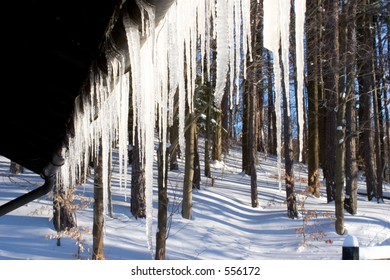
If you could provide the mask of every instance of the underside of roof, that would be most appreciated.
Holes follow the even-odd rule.
[[[90,0],[22,0],[10,2],[4,10],[11,14],[2,25],[3,37],[2,46],[3,90],[1,94],[0,125],[1,130],[0,143],[0,154],[42,176],[46,180],[43,185],[0,206],[0,217],[46,194],[52,190],[56,182],[55,177],[58,167],[64,163],[61,152],[68,144],[70,138],[81,132],[72,128],[75,118],[75,99],[83,94],[91,94],[84,89],[89,82],[90,74],[98,70],[104,74],[107,69],[106,53],[116,52],[124,58],[129,50],[122,18],[126,12],[131,20],[141,26],[142,17],[137,2],[142,0],[107,0],[102,1]],[[143,0],[147,4],[154,6],[156,21],[160,21],[175,0]],[[128,57],[123,69],[129,69]]]
[[[8,10],[13,13],[13,20],[7,23],[5,40],[3,46],[5,56],[2,62],[3,75],[3,90],[1,97],[0,121],[1,125],[0,154],[20,164],[38,174],[42,173],[44,168],[67,141],[75,100],[87,79],[92,64],[104,67],[104,50],[110,37],[110,44],[115,43],[114,49],[123,50],[128,47],[120,18],[122,12],[128,12],[133,21],[140,22],[140,12],[135,0],[107,0],[103,1],[89,0],[39,0],[12,1]],[[156,19],[160,20],[174,0],[148,0],[149,4],[154,5],[156,9]]]

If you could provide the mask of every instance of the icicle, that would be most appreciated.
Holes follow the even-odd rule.
[[[206,16],[206,2],[204,1],[200,1],[197,8],[197,24],[198,30],[197,34],[199,34],[200,53],[201,61],[201,68],[203,72],[204,66],[205,50],[206,42],[205,38],[207,33]],[[202,73],[201,78],[201,82],[203,85],[204,81],[204,73]]]
[[[275,87],[275,111],[276,115],[277,155],[277,164],[278,174],[279,190],[281,190],[281,145],[282,124],[281,121],[281,76],[280,61],[279,56],[280,42],[281,32],[280,9],[280,2],[285,0],[264,0],[263,4],[264,6],[264,25],[263,40],[264,47],[270,50],[273,54],[274,81]]]
[[[243,64],[244,74],[244,79],[246,79],[246,74],[247,56],[249,56],[249,61],[253,60],[252,56],[252,52],[251,45],[252,47],[251,28],[251,19],[250,21],[251,15],[251,0],[241,0],[242,10],[242,16],[243,20],[242,24],[243,28],[242,34],[243,40],[243,44],[242,48],[243,58],[244,66]],[[241,21],[240,23],[236,23],[237,25],[241,25]]]
[[[237,19],[236,15],[240,15],[239,11],[240,11],[239,7],[234,7],[236,1],[229,1],[228,12],[228,42],[230,43],[229,50],[229,86],[229,92],[230,100],[233,100],[234,84],[237,72],[235,70],[236,65],[235,63],[237,58],[236,54],[239,53],[236,50],[237,37],[239,38],[240,36],[235,36],[235,34],[240,34],[235,28],[235,23]],[[222,96],[226,93],[224,92]],[[241,21],[241,19],[238,20]]]
[[[281,105],[281,101],[282,97],[281,96],[282,92],[281,83],[281,74],[280,61],[278,53],[274,56],[274,70],[275,92],[275,112],[276,116],[277,144],[277,159],[278,179],[279,189],[281,192],[282,186],[282,178],[281,163],[282,135],[282,120]]]
[[[153,234],[152,230],[153,216],[153,171],[154,149],[154,131],[156,115],[156,104],[157,96],[156,92],[158,92],[156,85],[158,81],[157,76],[158,72],[155,67],[155,56],[156,58],[155,48],[156,32],[154,8],[150,6],[142,1],[137,1],[138,5],[147,13],[148,17],[146,24],[147,36],[145,41],[141,47],[139,53],[142,58],[142,63],[136,65],[140,70],[140,92],[133,92],[137,96],[138,108],[136,117],[138,121],[137,123],[141,155],[145,170],[145,186],[146,208],[146,229],[148,248],[152,253]]]
[[[228,72],[229,66],[229,32],[225,32],[227,28],[232,28],[229,25],[229,16],[228,11],[229,5],[228,0],[218,0],[216,6],[217,11],[215,28],[216,32],[217,40],[217,56],[216,60],[217,66],[216,80],[215,97],[214,101],[217,107],[219,107],[223,97],[226,84],[226,77]]]
[[[282,62],[284,73],[284,88],[286,96],[286,102],[287,114],[290,118],[290,79],[289,62],[290,32],[290,12],[291,8],[290,1],[281,0],[279,1],[280,19],[280,32],[281,30],[280,37],[281,47],[282,51],[281,52]]]
[[[235,74],[234,85],[231,85],[232,87],[235,86],[236,91],[235,100],[236,100],[235,104],[237,105],[239,104],[240,86],[239,86],[241,67],[241,60],[245,57],[244,55],[242,59],[241,57],[241,53],[240,49],[241,43],[241,36],[235,36],[235,40],[234,47],[236,53],[235,54]],[[240,0],[236,0],[235,7],[234,6],[235,12],[235,19],[234,21],[236,33],[241,35],[241,25],[240,27],[242,20],[242,11],[240,3]],[[231,98],[231,104],[230,108],[232,111],[234,104],[234,99],[232,95]]]
[[[143,116],[137,116],[142,122],[142,131],[140,131],[144,136],[141,145],[144,151],[143,159],[145,167],[145,186],[146,208],[146,226],[148,245],[149,248],[152,252],[152,244],[153,236],[152,232],[153,212],[153,170],[154,148],[154,136],[155,114],[155,80],[152,74],[154,70],[153,56],[154,48],[154,37],[149,37],[141,48],[141,57],[143,57],[142,65],[140,65],[142,73],[141,78],[142,91],[143,99],[142,105],[143,113],[142,111]]]
[[[211,56],[211,39],[215,39],[215,32],[216,34],[215,29],[211,27],[213,21],[215,24],[215,1],[209,1],[207,6],[206,4],[206,17],[207,15],[206,24],[206,31],[205,35],[206,47],[205,54],[207,58],[208,65],[207,66],[207,72],[206,74],[209,82],[212,80],[211,73],[211,66],[213,62],[212,63]],[[211,33],[211,28],[215,31]]]
[[[303,141],[304,119],[304,114],[303,116],[304,108],[303,100],[304,84],[304,48],[303,44],[304,40],[304,27],[306,8],[306,0],[295,0],[295,14],[296,22],[295,24],[296,52],[297,82],[297,96],[298,102],[297,106],[298,114],[299,136],[299,161],[302,162],[303,152]]]
[[[286,92],[287,102],[287,113],[290,117],[289,94],[289,44],[290,6],[290,1],[278,0],[264,0],[264,47],[272,51],[274,60],[275,98],[276,121],[277,133],[278,174],[279,180],[279,188],[281,191],[281,127],[281,73],[279,57],[279,51],[281,47],[282,62],[284,69],[284,84]],[[300,141],[300,150],[302,153],[303,135],[303,59],[303,37],[304,25],[305,1],[297,0],[295,3],[295,10],[297,14],[296,34],[297,56],[298,88],[298,101],[297,108],[299,116],[299,120],[300,133],[299,137]],[[301,153],[300,158],[301,161]]]
[[[178,71],[177,69],[178,65],[177,65],[179,58],[178,48],[177,25],[177,16],[175,8],[171,8],[168,12],[167,18],[168,40],[168,46],[169,50],[168,55],[169,82],[169,99],[168,97],[169,125],[171,126],[173,125],[174,111],[174,98],[176,94],[178,88],[179,82]],[[168,73],[164,73],[164,76],[168,76]],[[176,6],[176,4],[173,5]]]
[[[96,67],[91,70],[89,85],[81,96],[76,99],[73,124],[76,133],[70,137],[68,149],[64,149],[67,161],[62,168],[61,180],[69,185],[74,185],[77,180],[76,175],[83,173],[82,170],[88,166],[90,157],[97,157],[99,147],[103,150],[103,168],[104,196],[107,201],[108,169],[108,162],[113,142],[118,143],[120,178],[126,187],[127,153],[127,131],[129,92],[131,87],[133,98],[134,126],[137,130],[140,144],[141,158],[145,167],[146,183],[146,228],[148,247],[152,251],[153,189],[154,133],[156,116],[159,120],[160,139],[165,143],[168,125],[173,123],[174,96],[178,92],[179,114],[179,143],[181,150],[185,149],[184,137],[186,97],[191,111],[197,73],[197,58],[206,56],[207,66],[207,74],[210,81],[210,40],[217,38],[217,58],[216,105],[220,105],[226,83],[226,76],[230,66],[232,89],[234,80],[238,89],[238,79],[242,68],[241,61],[245,63],[250,39],[250,0],[186,1],[175,1],[160,24],[156,28],[154,9],[142,0],[136,0],[141,12],[141,27],[132,22],[128,16],[124,14],[123,21],[126,33],[131,73],[124,74],[124,58],[114,53],[107,53],[107,73],[104,73]],[[198,41],[201,46],[199,54],[197,49]],[[129,80],[131,75],[131,85]]]
[[[175,20],[175,28],[177,33],[175,34],[177,46],[177,67],[175,68],[178,81],[178,88],[179,110],[179,139],[180,149],[181,149],[185,146],[184,137],[184,125],[185,107],[186,93],[185,89],[186,87],[184,74],[185,72],[184,64],[186,51],[184,45],[186,41],[186,29],[185,24],[179,24],[177,23],[182,22],[185,15],[183,15],[183,9],[185,4],[181,1],[177,1],[176,7]]]

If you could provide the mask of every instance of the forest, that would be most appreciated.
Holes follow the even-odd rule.
[[[213,164],[222,163],[233,147],[240,146],[241,171],[251,178],[248,199],[252,208],[259,207],[257,168],[263,159],[258,154],[277,158],[279,190],[285,191],[285,216],[291,219],[299,219],[299,201],[295,185],[299,182],[293,170],[297,164],[307,165],[308,174],[303,183],[307,194],[317,197],[324,191],[327,203],[334,203],[334,231],[339,235],[345,235],[344,216],[346,212],[352,215],[358,214],[358,173],[365,174],[365,200],[381,204],[388,199],[383,186],[390,181],[390,54],[389,49],[390,0],[278,0],[239,0],[198,1],[191,7],[183,8],[178,0],[161,24],[153,23],[152,8],[141,6],[146,18],[141,29],[124,17],[123,22],[126,29],[131,65],[130,73],[121,73],[124,78],[111,78],[113,98],[105,90],[100,97],[98,91],[103,79],[97,74],[92,86],[94,90],[89,97],[90,108],[77,109],[89,102],[81,101],[76,104],[76,112],[88,116],[75,122],[75,130],[85,140],[74,139],[75,148],[65,152],[65,158],[71,158],[61,169],[53,194],[53,221],[59,246],[63,233],[77,227],[76,213],[83,203],[76,199],[76,190],[92,177],[94,182],[93,201],[93,240],[92,259],[104,259],[104,216],[113,216],[111,185],[113,156],[119,156],[119,173],[121,187],[130,188],[129,208],[134,219],[146,219],[149,246],[152,239],[151,228],[152,187],[157,188],[157,232],[155,238],[155,259],[166,259],[166,244],[169,231],[169,207],[168,188],[169,172],[183,168],[181,214],[183,219],[191,220],[194,204],[192,197],[194,190],[201,189],[201,178],[207,178],[214,183]],[[20,166],[11,164],[12,173],[20,173]],[[110,73],[122,72],[114,62]],[[153,185],[153,171],[158,174],[157,185]],[[141,68],[139,57],[156,57],[155,61],[143,58]],[[102,119],[89,117],[99,113]],[[115,82],[120,86],[121,92],[115,87]]]

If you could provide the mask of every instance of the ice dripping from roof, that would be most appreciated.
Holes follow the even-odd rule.
[[[281,34],[280,6],[280,2],[284,0],[264,0],[263,4],[264,12],[264,24],[263,41],[264,47],[270,50],[273,54],[274,83],[275,87],[275,106],[277,137],[277,162],[278,174],[279,190],[281,190],[281,135],[282,131],[281,114],[281,89],[282,91],[281,82],[281,72],[279,55]]]
[[[276,117],[277,139],[277,158],[279,185],[281,191],[281,151],[282,119],[281,107],[282,85],[280,56],[282,59],[282,64],[284,71],[284,85],[287,97],[287,114],[290,114],[289,103],[289,42],[290,8],[291,10],[290,1],[280,0],[264,0],[264,30],[263,34],[264,40],[264,47],[272,51],[273,55],[274,80],[275,88],[275,105]],[[295,4],[296,20],[296,42],[297,48],[298,96],[299,132],[300,145],[303,143],[303,95],[303,34],[304,30],[303,28],[305,13],[305,0],[296,0]],[[302,145],[300,150],[302,153]]]
[[[63,149],[64,156],[67,160],[60,171],[61,176],[60,179],[65,186],[74,186],[83,182],[86,180],[86,172],[92,158],[96,158],[98,153],[101,152],[103,163],[103,171],[102,178],[104,191],[105,209],[105,214],[107,210],[107,204],[109,153],[111,153],[114,143],[119,145],[119,159],[122,163],[120,172],[124,174],[127,167],[127,139],[120,134],[127,134],[127,117],[128,105],[129,79],[128,74],[124,74],[123,59],[120,57],[111,57],[107,55],[110,62],[108,65],[108,74],[104,73],[96,67],[90,76],[89,85],[83,90],[89,93],[80,95],[75,101],[75,116],[73,126],[74,132],[69,141],[68,149]]]
[[[119,148],[120,169],[122,185],[126,186],[128,128],[129,92],[133,95],[132,101],[134,126],[138,133],[142,161],[144,165],[146,177],[146,231],[149,250],[152,250],[152,224],[154,140],[155,128],[159,133],[160,142],[166,143],[167,129],[173,121],[174,95],[178,94],[179,118],[179,146],[184,151],[185,108],[193,109],[193,97],[197,75],[198,59],[202,59],[202,70],[207,67],[207,75],[210,79],[210,48],[212,39],[217,39],[217,73],[215,98],[217,107],[220,103],[225,90],[229,68],[236,84],[242,69],[246,69],[245,63],[247,55],[252,56],[249,48],[251,44],[250,21],[250,0],[225,0],[209,1],[199,0],[189,1],[179,0],[173,3],[164,18],[156,25],[154,18],[154,9],[143,1],[136,0],[141,12],[141,23],[138,27],[127,15],[123,19],[128,45],[128,56],[130,63],[130,73],[125,73],[124,57],[107,53],[107,62],[108,74],[96,67],[92,67],[89,84],[84,93],[77,98],[73,123],[74,133],[70,138],[68,147],[64,151],[67,162],[61,169],[61,179],[68,185],[75,185],[86,180],[85,170],[91,158],[95,157],[102,148],[103,168],[103,182],[107,199],[109,156],[114,145]]]
[[[303,115],[304,110],[303,96],[304,88],[304,32],[304,28],[306,8],[306,0],[295,0],[295,22],[296,54],[297,82],[297,98],[298,102],[297,107],[298,115],[299,137],[299,161],[302,162],[303,148],[304,113]]]

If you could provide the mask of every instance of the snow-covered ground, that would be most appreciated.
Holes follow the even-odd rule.
[[[212,165],[213,185],[210,179],[202,178],[201,190],[193,190],[193,220],[182,219],[180,212],[181,192],[184,162],[180,161],[180,171],[169,172],[169,236],[167,240],[167,259],[172,260],[340,260],[345,236],[338,236],[334,230],[334,204],[327,204],[324,189],[322,198],[303,195],[307,173],[306,165],[295,164],[296,187],[299,194],[301,218],[293,220],[286,217],[285,190],[279,191],[275,158],[259,154],[258,174],[259,208],[250,207],[250,177],[241,173],[241,159],[239,147],[235,146],[224,158],[222,162],[216,162]],[[62,260],[89,259],[91,255],[93,204],[89,204],[87,208],[77,211],[76,216],[81,235],[81,244],[85,250],[78,255],[77,240],[69,237],[62,238],[61,246],[56,246],[56,239],[50,239],[55,233],[51,219],[52,215],[51,197],[47,195],[0,218],[0,260]],[[114,217],[105,216],[105,256],[107,260],[151,260],[154,253],[148,250],[147,239],[145,231],[145,220],[132,217],[129,207],[130,188],[120,189],[118,179],[114,176],[113,187]],[[368,202],[365,196],[358,195],[358,215],[345,214],[346,233],[356,237],[361,247],[385,246],[390,258],[390,208],[388,199],[384,203]],[[43,181],[39,176],[28,171],[20,175],[9,175],[9,159],[0,156],[0,205],[41,185]],[[93,180],[77,189],[78,194],[87,199],[92,197]],[[154,198],[153,229],[155,234],[157,221],[157,193],[154,189]],[[362,192],[365,188],[363,179],[358,184]],[[390,193],[390,186],[386,184],[384,188],[386,195]]]

